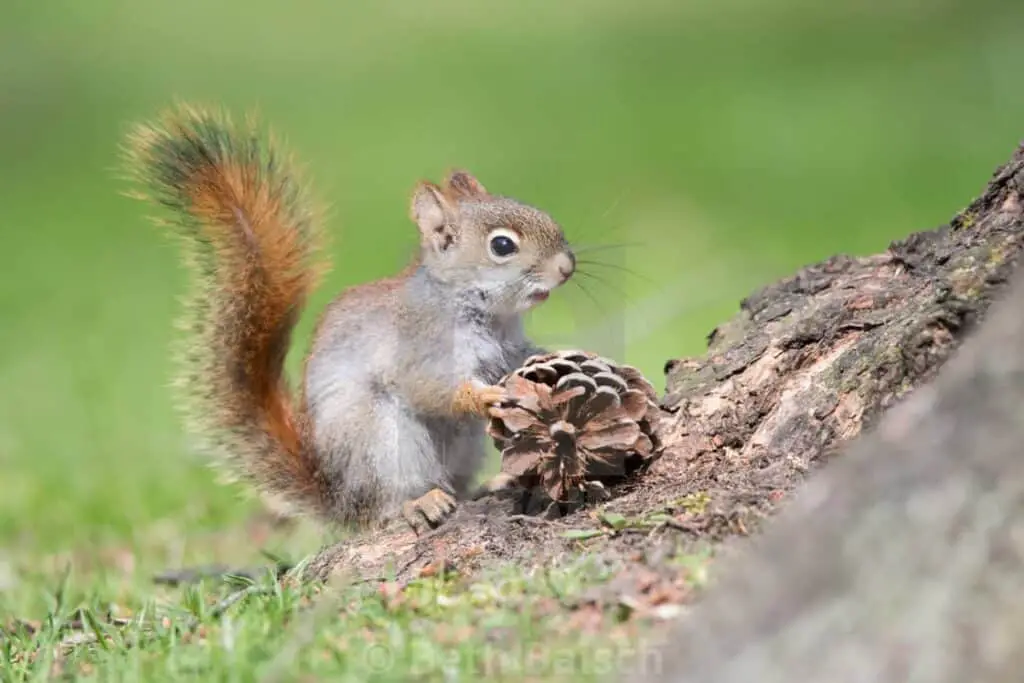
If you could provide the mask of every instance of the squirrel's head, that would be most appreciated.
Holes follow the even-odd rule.
[[[547,214],[533,207],[509,198],[489,194],[480,182],[466,171],[453,171],[441,187],[429,182],[420,182],[412,196],[411,215],[421,234],[421,261],[434,276],[456,286],[459,290],[482,298],[486,308],[496,313],[512,314],[523,312],[545,300],[552,290],[566,282],[575,270],[575,257],[559,225]]]

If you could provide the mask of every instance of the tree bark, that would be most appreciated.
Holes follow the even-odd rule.
[[[737,315],[711,333],[706,355],[670,361],[659,429],[667,450],[640,482],[628,482],[613,490],[608,509],[628,516],[659,510],[672,514],[687,541],[716,541],[755,530],[817,466],[937,372],[967,333],[985,318],[990,302],[1004,289],[1024,242],[1021,195],[1024,190],[1024,149],[1018,149],[1010,161],[996,172],[982,195],[947,225],[892,243],[883,253],[863,258],[836,256],[760,290],[743,301]],[[520,499],[513,492],[462,504],[451,521],[420,539],[400,525],[328,546],[308,566],[309,575],[323,579],[338,570],[365,579],[392,577],[401,580],[443,560],[465,570],[499,561],[538,561],[565,551],[569,543],[561,532],[567,528],[589,528],[599,524],[585,511],[546,523],[521,515]],[[665,540],[656,534],[642,540],[612,536],[596,540],[597,547],[612,552]]]
[[[757,517],[771,511],[779,500],[837,448],[874,423],[884,411],[932,377],[964,337],[978,323],[1010,275],[1024,239],[1020,193],[1024,185],[1024,147],[996,173],[981,196],[945,226],[897,241],[880,254],[863,258],[837,256],[804,269],[792,277],[766,287],[742,301],[739,315],[710,333],[708,352],[701,358],[670,361],[663,408],[668,414],[661,435],[668,448],[663,468],[709,491],[729,515],[744,514],[733,501],[748,501]]]
[[[833,683],[990,683],[1020,680],[1024,667],[1024,270],[1014,277],[1013,288],[936,378],[883,416],[879,425],[814,478],[745,551],[718,566],[719,581],[674,631],[657,657],[644,657],[638,665],[648,670],[642,680],[711,683],[826,681]],[[1002,264],[1015,260],[1017,240],[1008,237],[1020,228],[1020,153],[985,195],[974,228],[962,224],[940,239],[949,243],[971,232],[997,234]],[[887,325],[876,341],[920,340],[923,330],[936,329],[935,309],[949,310],[924,288],[907,292],[912,297],[902,304],[907,325]],[[918,269],[960,277],[990,276],[992,257],[961,260],[959,251],[940,261],[931,256]],[[822,362],[828,370],[860,346],[870,369],[892,367],[870,359],[887,357],[883,348],[860,337]],[[858,405],[880,405],[876,392],[865,393],[857,386]],[[904,351],[897,372],[922,376]],[[811,444],[813,436],[804,427],[790,445]],[[936,346],[930,342],[913,347],[912,361]],[[796,457],[814,458],[814,446],[806,445]]]

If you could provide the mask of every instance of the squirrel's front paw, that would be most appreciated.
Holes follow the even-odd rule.
[[[496,386],[488,386],[483,388],[478,392],[477,396],[480,403],[479,408],[479,414],[488,418],[493,416],[492,411],[501,406],[509,399],[509,395],[504,388]]]
[[[462,384],[457,391],[454,402],[454,410],[458,413],[467,413],[486,418],[491,417],[491,410],[508,400],[508,392],[501,386],[489,385],[473,380]]]
[[[402,514],[405,520],[418,535],[424,531],[438,527],[451,516],[456,507],[456,500],[451,494],[439,488],[434,488],[419,498],[405,502],[402,508]]]

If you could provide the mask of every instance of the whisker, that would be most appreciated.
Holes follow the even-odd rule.
[[[602,219],[606,217],[616,209],[625,193],[621,191],[618,196],[614,199],[610,206],[598,217]]]
[[[608,282],[596,274],[588,271],[582,270],[578,270],[574,273],[576,275],[588,278],[606,286],[613,286]]]
[[[601,302],[586,288],[583,285],[580,281],[574,279],[572,281],[576,287],[578,287],[595,305],[602,314],[606,312],[602,307]]]
[[[577,270],[576,274],[590,279],[612,290],[616,294],[624,298],[628,297],[626,291],[594,273],[583,270]]]
[[[578,259],[577,264],[588,266],[599,266],[615,270],[637,277],[650,284],[657,284],[655,280],[636,271],[624,265],[595,261]]]

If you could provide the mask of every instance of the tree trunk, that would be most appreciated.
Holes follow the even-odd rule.
[[[712,332],[705,356],[670,361],[660,431],[667,450],[640,482],[629,482],[613,490],[608,509],[625,515],[641,515],[657,510],[673,516],[673,541],[716,541],[755,530],[821,462],[923,382],[931,379],[967,333],[978,324],[1012,272],[1024,238],[1020,194],[1024,189],[1024,149],[1018,150],[1010,162],[998,170],[981,196],[947,225],[894,242],[884,253],[864,258],[836,256],[756,292],[742,302],[738,315]],[[323,578],[339,570],[366,579],[388,576],[404,579],[441,560],[467,570],[498,560],[538,561],[566,550],[565,528],[591,528],[600,523],[582,511],[548,523],[521,514],[520,499],[513,491],[464,504],[443,527],[419,539],[400,525],[325,548],[309,566],[309,574]],[[606,553],[664,542],[664,533],[641,538],[612,535],[596,540],[596,547]]]
[[[669,637],[669,646],[637,662],[649,675],[641,680],[711,683],[826,681],[833,683],[990,683],[1021,680],[1024,664],[1024,270],[1020,270],[1009,293],[937,377],[883,416],[876,430],[862,438],[806,486],[756,541],[716,569],[721,578]],[[935,344],[961,327],[948,328],[948,313],[935,317],[952,291],[951,280],[971,279],[968,299],[998,271],[1000,281],[1018,246],[1013,230],[1020,230],[1020,155],[974,207],[977,222],[936,239],[943,244],[965,244],[966,249],[937,260],[935,251],[919,266],[935,284],[949,283],[949,294],[938,295],[938,287],[898,290],[910,295],[901,314],[865,346],[863,337],[833,346],[832,358],[818,361],[828,374],[845,355],[863,348],[860,358],[888,358],[880,342],[918,342],[927,329],[924,343],[904,350],[894,372],[889,361],[869,361],[868,370],[917,378],[923,376],[915,359],[948,352],[949,343]],[[794,439],[782,439],[803,462],[816,457],[811,430],[802,427]],[[869,401],[874,412],[884,397],[855,388],[858,407]],[[974,253],[975,238],[983,238],[989,245]],[[832,393],[826,380],[818,392]]]

